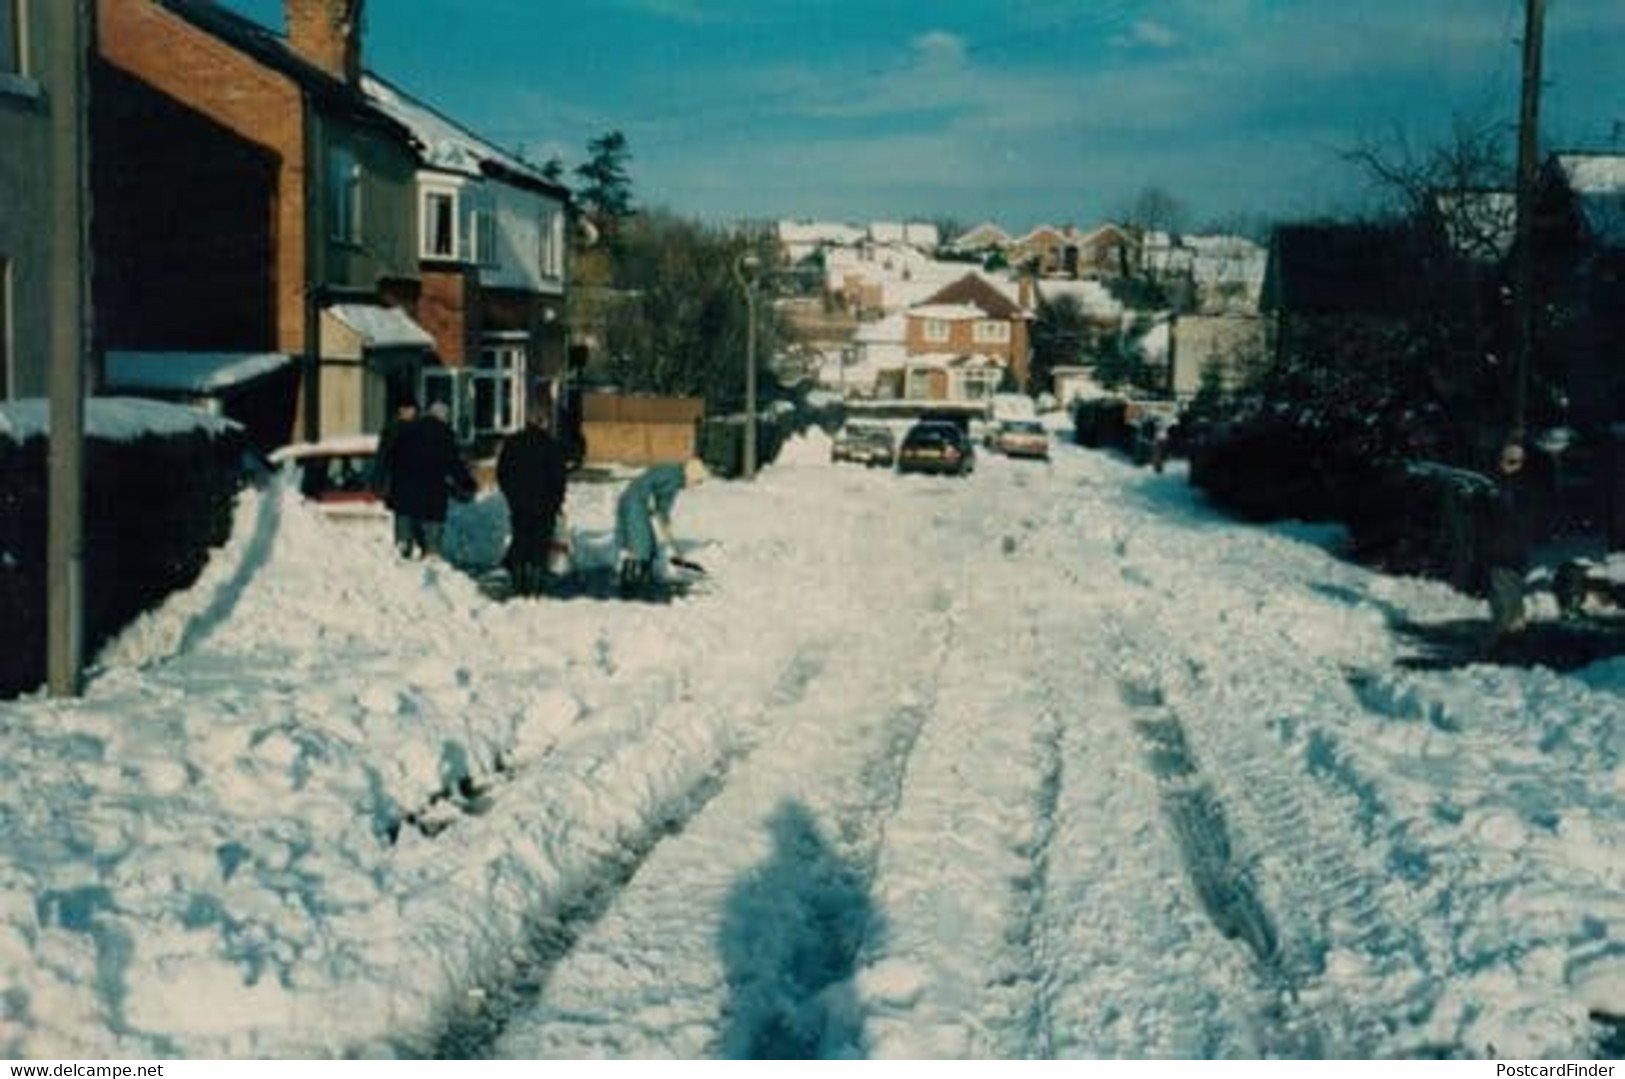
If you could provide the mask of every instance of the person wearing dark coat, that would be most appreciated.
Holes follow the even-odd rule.
[[[1485,532],[1484,557],[1489,569],[1489,607],[1494,634],[1499,639],[1523,630],[1526,625],[1524,586],[1530,551],[1529,499],[1523,477],[1524,451],[1521,445],[1512,441],[1502,449],[1498,462],[1499,477]]]
[[[393,463],[395,441],[398,437],[401,427],[417,418],[418,412],[417,400],[410,397],[403,397],[396,402],[394,416],[386,423],[379,435],[374,460],[371,486],[386,507],[390,506],[390,473]]]
[[[454,496],[463,501],[473,496],[475,483],[460,455],[453,434],[447,422],[448,410],[444,402],[435,402],[424,415],[402,425],[392,445],[389,465],[390,507],[394,513],[394,533],[397,550],[407,559],[417,553],[427,557],[440,557],[442,536],[449,498]]]
[[[541,592],[547,568],[547,555],[565,498],[567,481],[565,450],[550,428],[550,401],[543,395],[532,401],[524,428],[504,440],[497,464],[497,483],[507,501],[510,525],[509,567],[516,595],[533,596]]]

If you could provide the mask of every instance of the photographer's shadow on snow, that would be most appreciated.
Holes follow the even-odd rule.
[[[801,804],[787,800],[770,817],[773,850],[766,861],[744,876],[730,892],[724,915],[720,943],[730,995],[718,1056],[731,1059],[810,1059],[851,1055],[856,1045],[856,1010],[851,984],[857,954],[870,925],[872,912],[863,871],[830,846],[814,816]]]

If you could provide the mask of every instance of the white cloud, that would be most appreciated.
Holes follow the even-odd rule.
[[[1152,20],[1141,20],[1134,23],[1129,33],[1113,38],[1113,43],[1121,47],[1148,47],[1156,49],[1170,49],[1180,43],[1180,36],[1166,24]]]
[[[918,36],[910,43],[921,66],[942,67],[957,67],[965,63],[966,45],[962,38],[947,31],[933,30]]]

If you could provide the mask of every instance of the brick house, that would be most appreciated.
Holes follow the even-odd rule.
[[[53,311],[53,279],[79,281],[80,253],[54,242],[52,205],[56,192],[76,189],[77,177],[59,172],[58,138],[73,127],[84,106],[79,81],[63,74],[76,68],[88,34],[73,6],[50,0],[12,0],[0,4],[0,145],[6,160],[0,171],[0,401],[23,397],[43,397],[48,393],[53,349],[78,352],[78,342],[62,342],[54,336],[71,330]],[[82,169],[77,146],[72,148],[71,169]]]
[[[531,166],[472,133],[398,87],[368,73],[360,84],[374,107],[407,127],[419,152],[416,185],[418,292],[398,296],[432,336],[444,369],[425,372],[425,394],[451,403],[454,424],[466,438],[485,444],[522,426],[529,389],[539,383],[553,384],[556,403],[566,364],[564,321],[568,189],[548,180]]]
[[[982,275],[972,271],[906,311],[904,346],[906,354],[901,379],[901,394],[905,399],[944,401],[988,400],[1008,375],[1025,392],[1029,387],[1031,313]]]
[[[1075,278],[1114,278],[1135,274],[1141,262],[1141,246],[1138,234],[1112,224],[1104,224],[1084,234],[1071,225],[1061,227],[1039,226],[1010,244],[1007,257],[1011,266],[1029,270],[1040,276],[1059,276]]]
[[[286,39],[207,0],[98,0],[100,39],[94,110],[97,282],[102,300],[96,335],[105,350],[217,357],[276,351],[290,356],[297,396],[287,392],[285,435],[312,438],[377,431],[387,417],[391,397],[407,393],[450,400],[465,440],[490,439],[522,423],[525,391],[536,374],[563,368],[564,191],[407,94],[363,72],[357,0],[285,0]]]
[[[344,25],[344,0],[287,0],[288,41],[206,0],[98,0],[98,56],[94,71],[92,117],[97,345],[107,351],[173,352],[185,356],[275,351],[290,355],[300,376],[286,432],[311,438],[376,430],[384,421],[390,389],[412,387],[432,352],[388,342],[373,355],[336,355],[321,351],[333,304],[387,306],[384,295],[415,287],[415,157],[406,128],[373,109],[359,89],[359,42]]]

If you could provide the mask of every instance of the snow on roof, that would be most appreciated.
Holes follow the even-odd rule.
[[[908,314],[912,317],[959,321],[980,319],[986,317],[982,310],[970,304],[925,304],[909,309]]]
[[[1168,320],[1161,320],[1151,327],[1138,342],[1139,350],[1147,360],[1157,362],[1166,362],[1170,351],[1172,322]]]
[[[362,338],[365,347],[374,348],[405,347],[433,347],[433,337],[400,309],[374,304],[333,304],[323,310]]]
[[[313,456],[336,455],[365,455],[376,451],[378,438],[377,434],[357,434],[326,438],[316,442],[300,442],[283,446],[271,452],[270,461],[277,463]]]
[[[1625,154],[1598,154],[1569,153],[1557,155],[1557,160],[1570,185],[1577,193],[1625,193]]]
[[[115,442],[130,442],[147,435],[170,435],[199,430],[215,435],[240,427],[234,422],[190,407],[140,398],[94,397],[85,401],[85,434],[89,438]],[[50,402],[43,398],[27,398],[0,403],[0,436],[19,444],[37,437],[48,437],[50,432]]]
[[[927,368],[942,369],[946,368],[1004,366],[1003,358],[977,353],[920,353],[906,357],[905,366],[912,368]]]
[[[951,246],[958,247],[1005,246],[1011,242],[1011,237],[1007,232],[992,222],[985,222],[962,234],[952,241]]]
[[[853,340],[860,343],[900,342],[906,338],[906,318],[901,313],[890,315],[877,321],[861,324],[853,335]]]
[[[1098,318],[1116,319],[1122,315],[1124,307],[1101,282],[1090,280],[1041,279],[1036,286],[1043,299],[1053,302],[1063,297],[1072,297],[1087,315]]]
[[[489,163],[534,182],[552,187],[560,187],[530,164],[476,135],[431,107],[369,72],[362,77],[362,89],[377,109],[409,130],[422,145],[422,159],[432,167],[474,176],[483,176],[482,165]]]
[[[779,241],[786,243],[827,243],[837,245],[853,245],[864,238],[864,230],[842,223],[829,222],[781,220],[776,225]]]
[[[106,353],[105,375],[108,388],[116,390],[173,392],[205,395],[245,383],[292,364],[292,357],[285,353],[189,352],[160,352],[115,351]]]

